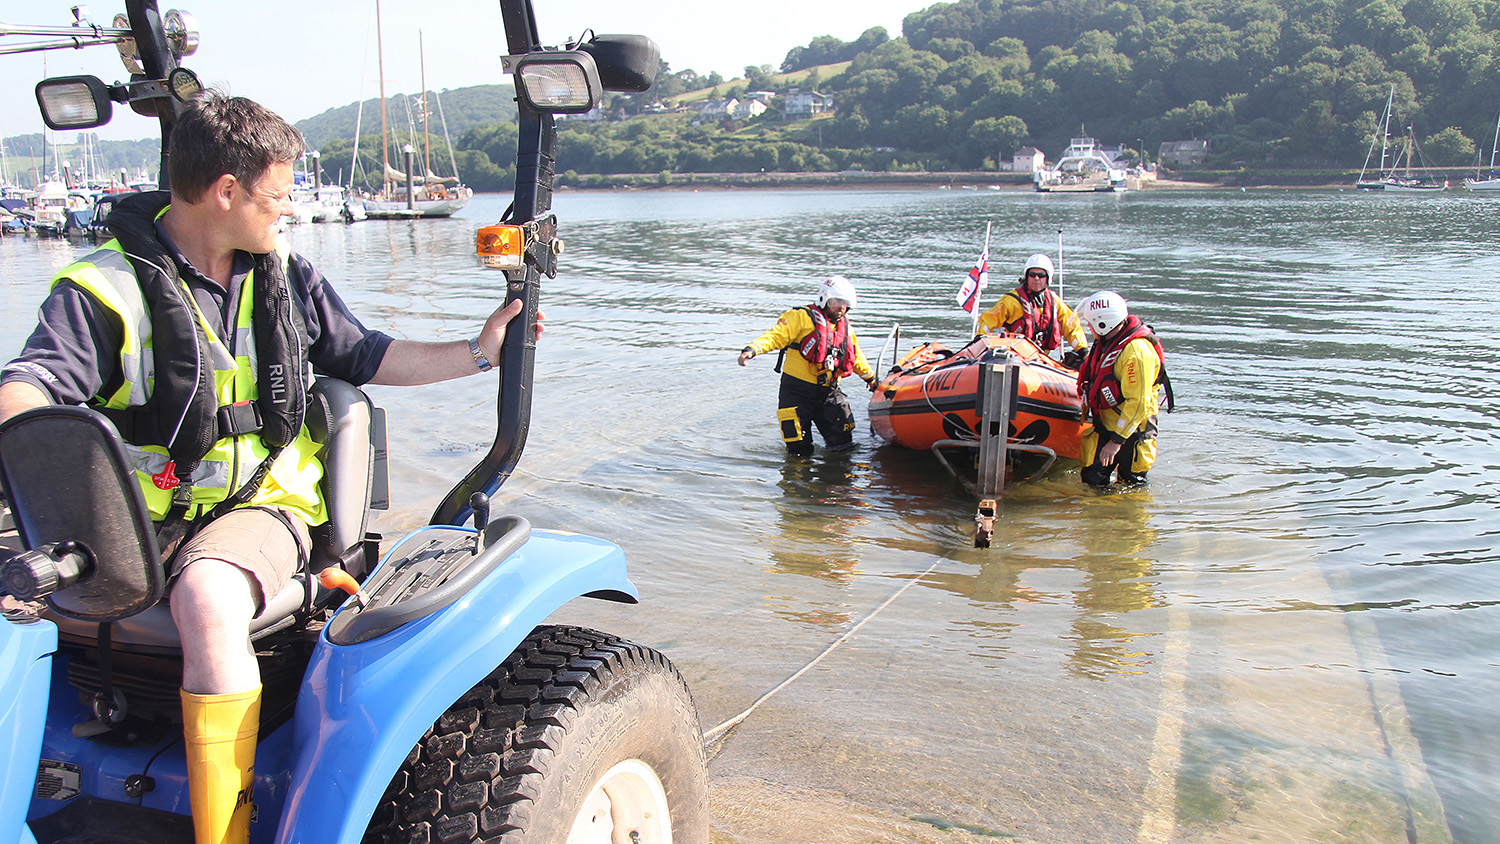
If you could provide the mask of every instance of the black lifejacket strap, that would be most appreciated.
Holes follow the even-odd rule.
[[[206,523],[218,518],[233,509],[249,502],[259,488],[272,465],[284,450],[286,446],[277,446],[272,448],[267,457],[260,463],[247,481],[232,495],[219,502],[204,516],[195,521]]]
[[[167,513],[158,525],[156,532],[161,561],[169,572],[171,569],[171,562],[182,545],[195,531],[195,521],[187,518],[187,513],[191,506],[192,483],[190,474],[174,489],[172,503]]]
[[[153,442],[155,413],[144,406],[122,408],[94,407],[96,411],[111,421],[123,440],[130,443],[156,445],[165,447],[165,443]],[[260,406],[254,402],[237,402],[231,405],[220,406],[215,416],[214,441],[260,432],[264,427]]]

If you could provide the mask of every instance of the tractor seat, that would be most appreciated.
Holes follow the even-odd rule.
[[[307,426],[314,441],[322,446],[318,454],[325,470],[321,483],[329,514],[329,524],[314,528],[311,571],[298,572],[283,590],[267,598],[264,608],[252,621],[251,640],[300,626],[318,610],[335,604],[344,597],[342,592],[322,588],[314,574],[331,565],[341,564],[358,580],[363,580],[373,563],[366,553],[366,530],[370,508],[384,509],[386,494],[382,414],[358,388],[337,379],[316,379],[308,402]],[[138,612],[111,620],[110,640],[114,649],[145,653],[180,653],[181,640],[165,598]],[[48,598],[45,617],[57,624],[63,640],[90,645],[98,641],[100,621],[75,617],[88,614],[70,610],[68,588]],[[71,587],[79,591],[101,580],[98,574]],[[13,458],[0,437],[0,462]],[[8,484],[15,484],[8,467],[4,477]],[[19,513],[16,521],[26,524],[26,513]]]

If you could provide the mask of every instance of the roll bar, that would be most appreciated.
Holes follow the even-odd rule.
[[[512,473],[521,456],[528,435],[531,410],[536,338],[534,328],[539,299],[541,273],[535,262],[528,259],[520,270],[506,271],[506,305],[517,298],[524,302],[522,313],[509,324],[500,352],[496,437],[487,454],[445,497],[431,517],[430,524],[462,525],[472,514],[470,500],[476,491],[492,496]],[[517,97],[519,133],[513,201],[505,222],[522,225],[536,221],[551,209],[556,143],[555,116],[531,108],[524,98]],[[510,54],[523,55],[541,47],[530,0],[499,0]],[[556,228],[549,227],[549,242]]]

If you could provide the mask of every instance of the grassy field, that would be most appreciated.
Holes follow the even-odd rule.
[[[823,65],[790,73],[769,74],[767,78],[774,86],[798,86],[816,71],[820,79],[827,80],[841,73],[850,66],[850,61],[835,64]],[[719,86],[687,92],[672,99],[673,103],[684,104],[713,98],[715,90],[721,95],[732,88],[749,84],[744,77],[724,81]]]

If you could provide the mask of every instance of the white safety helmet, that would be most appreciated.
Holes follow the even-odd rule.
[[[834,275],[823,280],[819,289],[817,304],[821,307],[826,307],[829,300],[838,299],[846,302],[850,311],[856,307],[856,291],[854,286],[849,280],[842,276]]]
[[[1049,281],[1054,277],[1055,273],[1053,264],[1049,256],[1043,253],[1037,253],[1030,256],[1027,260],[1022,270],[1021,275],[1024,279],[1027,271],[1034,269],[1041,269],[1046,271]]]
[[[1078,316],[1089,328],[1096,337],[1103,337],[1119,326],[1128,317],[1128,310],[1125,301],[1118,294],[1108,291],[1102,291],[1089,297],[1081,303],[1078,309]]]

